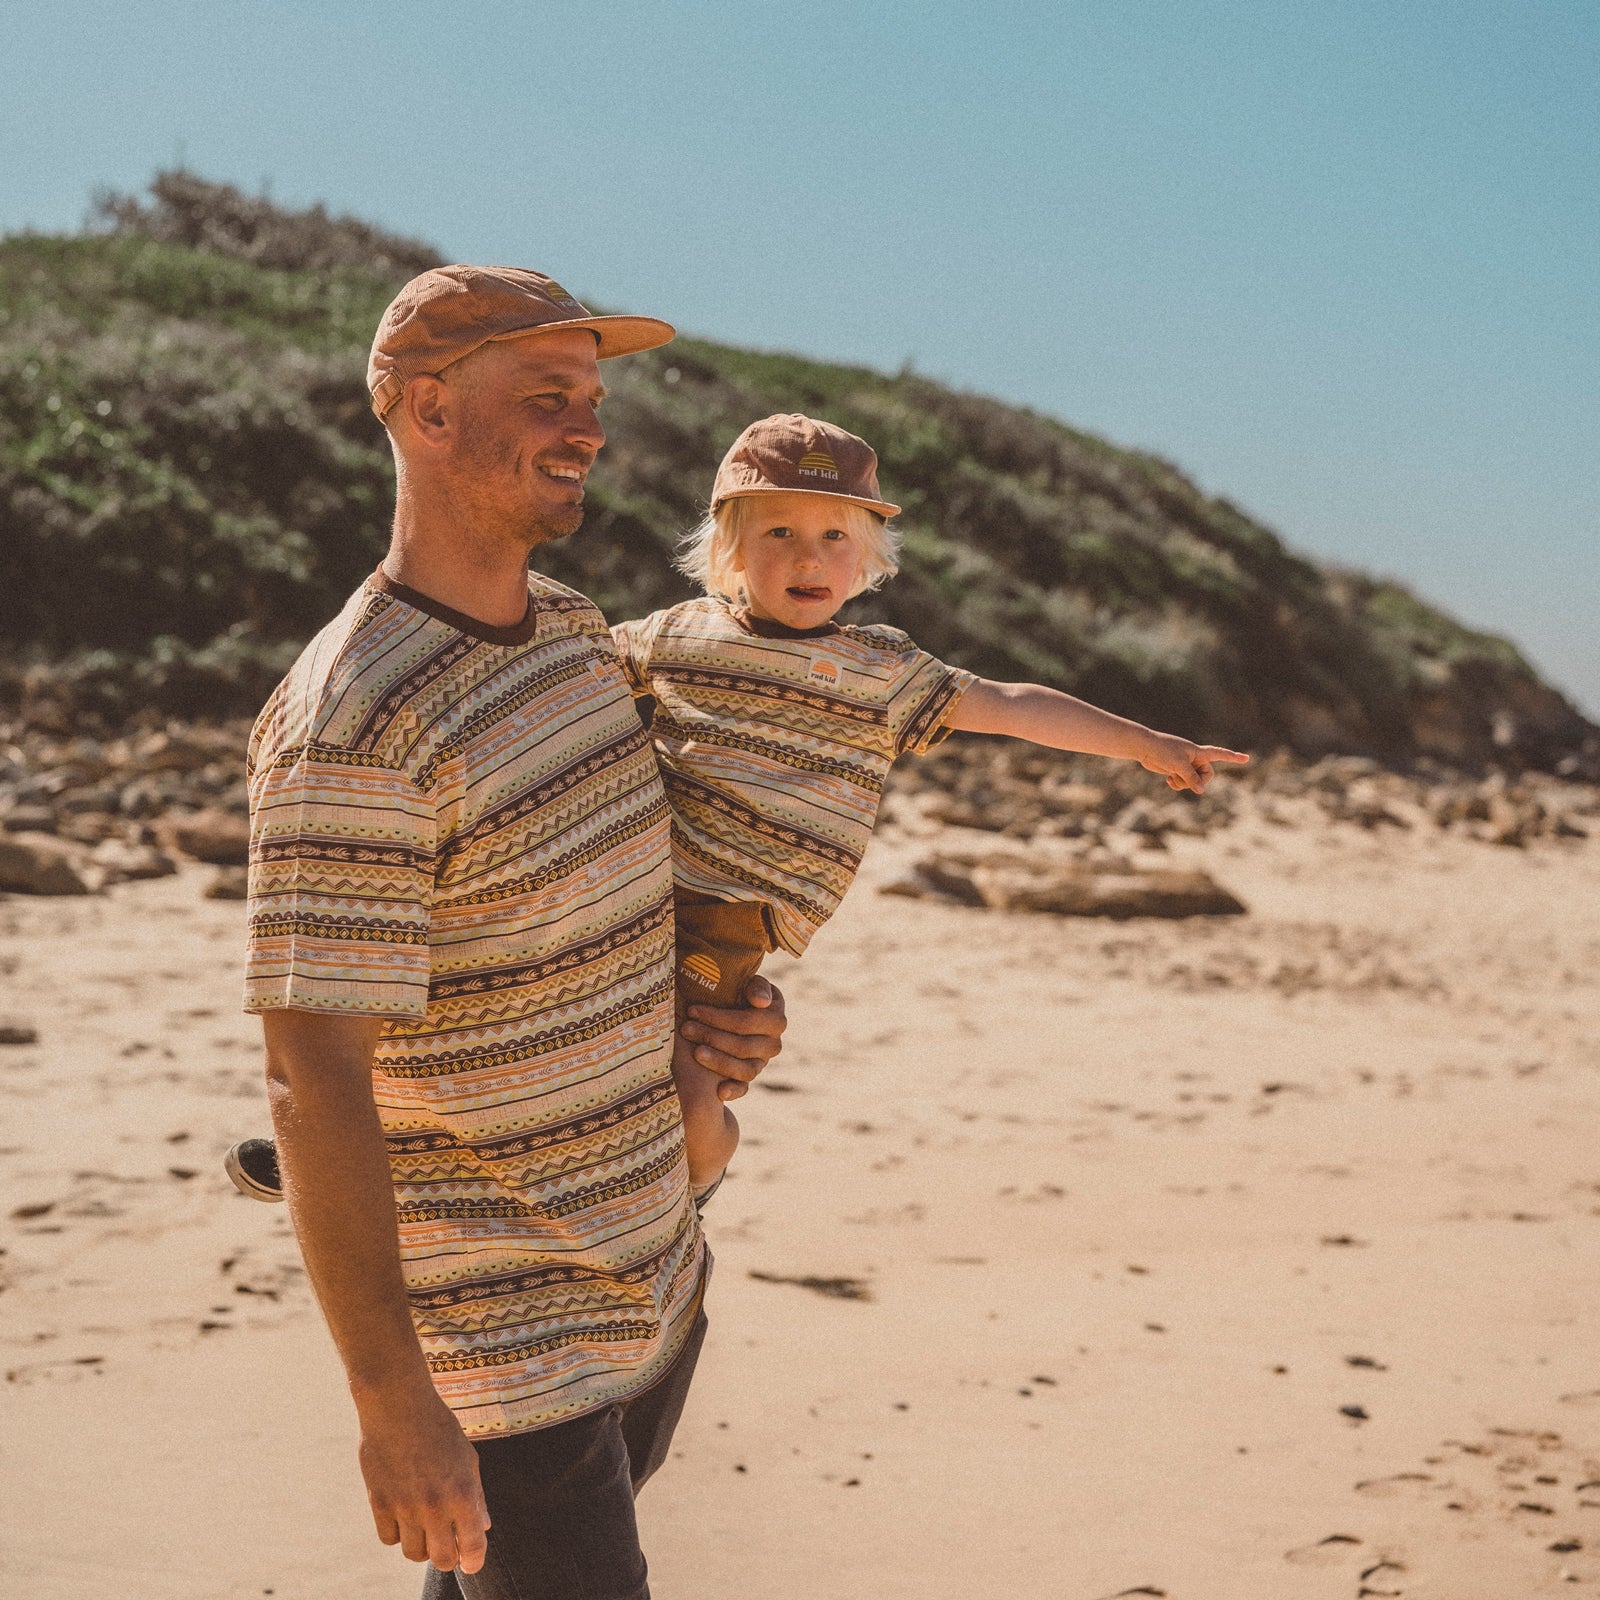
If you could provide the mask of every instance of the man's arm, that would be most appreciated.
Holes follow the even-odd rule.
[[[1008,735],[1052,748],[1137,761],[1148,770],[1163,775],[1171,788],[1203,793],[1212,777],[1215,762],[1247,763],[1249,756],[1221,747],[1197,744],[1175,735],[1161,733],[1039,684],[1011,684],[979,679],[968,689],[949,716],[949,727],[964,731]]]
[[[382,1026],[380,1020],[277,1009],[263,1014],[269,1096],[288,1206],[312,1285],[346,1371],[361,1426],[360,1462],[379,1538],[400,1546],[408,1559],[473,1573],[483,1565],[489,1521],[480,1485],[476,1453],[433,1386],[408,1310],[401,1268],[393,1189],[372,1089],[371,1064]]]

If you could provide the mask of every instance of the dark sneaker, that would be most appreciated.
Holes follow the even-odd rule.
[[[229,1149],[224,1159],[225,1170],[234,1187],[252,1199],[268,1203],[283,1202],[282,1184],[274,1141],[261,1138],[252,1138],[236,1144]]]

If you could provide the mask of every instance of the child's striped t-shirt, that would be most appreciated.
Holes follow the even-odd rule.
[[[928,750],[948,732],[948,717],[976,677],[938,661],[893,627],[832,624],[803,632],[745,614],[721,599],[704,597],[611,629],[626,678],[635,695],[656,701],[651,730],[672,813],[673,872],[678,884],[726,899],[758,899],[772,905],[779,944],[796,956],[834,912],[854,877],[872,831],[887,771],[898,755]]]

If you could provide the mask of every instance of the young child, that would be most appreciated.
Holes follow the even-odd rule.
[[[833,618],[846,601],[896,572],[896,535],[886,524],[900,509],[879,496],[875,453],[863,440],[837,427],[799,415],[777,415],[753,424],[733,444],[716,474],[709,515],[685,540],[679,566],[707,591],[706,596],[612,628],[625,675],[635,695],[655,700],[651,731],[672,814],[679,1009],[699,1001],[734,1006],[766,953],[779,947],[799,957],[848,890],[870,837],[887,772],[898,755],[928,750],[952,730],[1009,735],[1050,747],[1135,760],[1177,789],[1204,791],[1216,762],[1247,762],[1244,754],[1159,733],[1038,684],[1001,684],[943,665],[891,626],[840,625]],[[685,1123],[691,1184],[702,1200],[720,1178],[738,1142],[737,1119],[717,1095],[718,1078],[681,1041],[672,1063]]]
[[[887,523],[900,509],[879,496],[875,453],[863,440],[831,424],[790,413],[755,422],[736,440],[717,471],[708,517],[685,539],[679,565],[707,594],[611,630],[624,674],[636,697],[655,701],[651,732],[671,811],[679,1018],[692,1003],[740,1005],[746,981],[775,948],[799,956],[841,902],[868,844],[888,769],[901,754],[927,751],[952,730],[1009,735],[1054,748],[1135,760],[1178,790],[1204,791],[1216,762],[1245,762],[1244,754],[1154,731],[1037,684],[1000,684],[942,664],[893,627],[840,625],[833,618],[846,601],[897,572],[896,536]],[[718,1095],[719,1076],[700,1064],[680,1037],[672,1068],[682,1107],[691,1187],[702,1204],[719,1181],[738,1142],[737,1118]],[[254,1139],[229,1151],[228,1170],[238,1188],[264,1199],[281,1198],[272,1143]]]

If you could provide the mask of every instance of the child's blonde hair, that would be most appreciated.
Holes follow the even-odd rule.
[[[762,495],[744,495],[727,498],[680,540],[676,562],[678,569],[709,593],[735,601],[747,601],[741,581],[740,542],[746,529],[759,518]],[[856,540],[862,554],[856,581],[846,599],[876,587],[898,572],[899,531],[877,514],[843,497],[837,497],[839,526]]]

